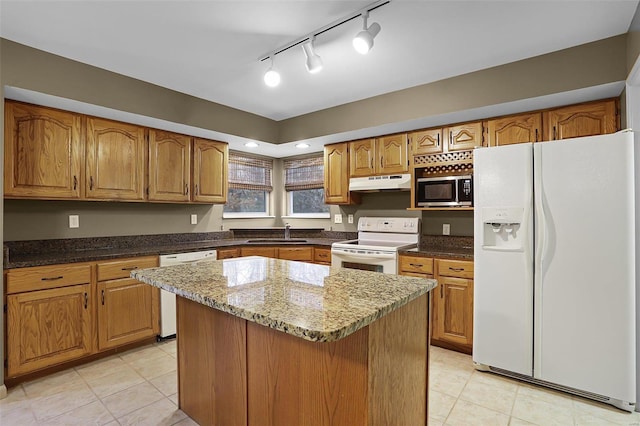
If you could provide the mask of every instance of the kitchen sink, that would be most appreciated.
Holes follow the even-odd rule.
[[[300,239],[292,238],[288,239],[280,238],[264,238],[262,239],[255,239],[247,240],[247,243],[305,243],[308,241],[305,239]]]

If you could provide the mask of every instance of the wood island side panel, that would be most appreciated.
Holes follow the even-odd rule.
[[[246,329],[246,321],[244,320],[182,297],[177,297],[177,330],[179,407],[200,425],[226,425],[231,426],[247,424]]]

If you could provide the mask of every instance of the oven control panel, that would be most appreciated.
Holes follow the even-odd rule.
[[[420,218],[411,217],[403,218],[365,217],[361,217],[358,221],[358,231],[373,232],[405,233],[413,234],[420,233]]]

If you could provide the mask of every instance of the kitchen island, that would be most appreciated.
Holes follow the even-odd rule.
[[[434,280],[421,279],[259,257],[231,259],[133,271],[131,277],[177,294],[178,378],[180,408],[200,425],[427,425],[429,291],[437,284]]]

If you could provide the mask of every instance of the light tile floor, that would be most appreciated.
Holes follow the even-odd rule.
[[[0,400],[0,426],[54,425],[178,425],[183,426],[196,424],[177,407],[176,350],[175,340],[151,345],[116,355],[23,384],[10,389],[7,398]],[[475,371],[469,356],[432,346],[430,372],[430,425],[640,425],[640,413],[629,414],[606,405],[491,374]]]

